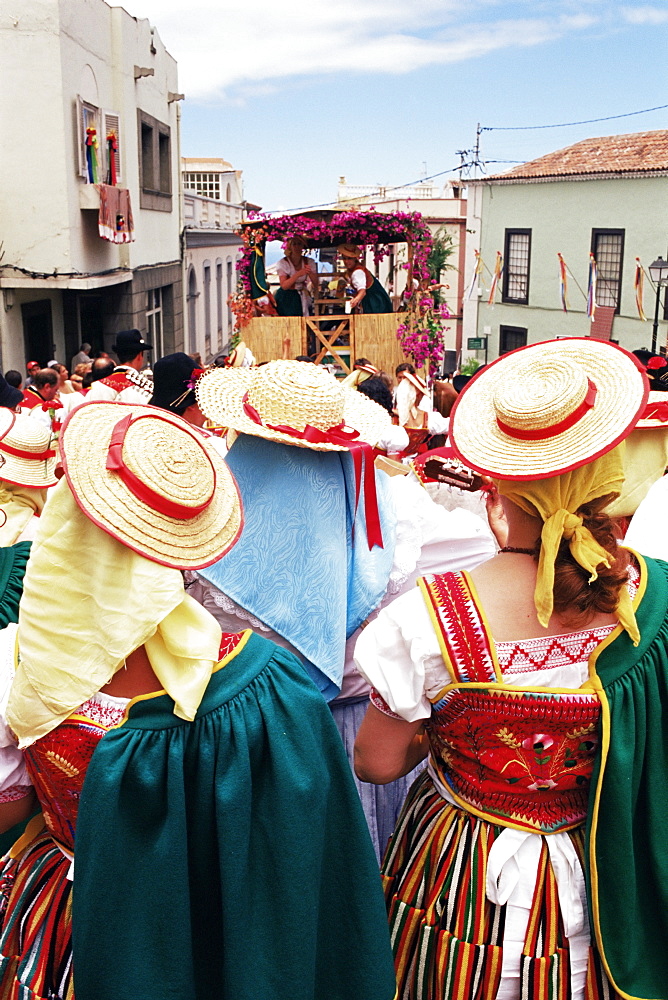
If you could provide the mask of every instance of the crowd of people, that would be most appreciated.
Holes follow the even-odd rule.
[[[431,386],[406,361],[391,380],[365,357],[343,381],[307,358],[259,363],[242,343],[218,366],[180,352],[146,365],[151,345],[136,329],[117,334],[113,360],[83,345],[70,367],[29,365],[27,386],[11,370],[0,384],[0,850],[0,998],[36,1000],[668,1000],[666,852],[668,663],[668,576],[665,510],[668,422],[661,363],[590,338],[547,341],[504,355],[470,378]],[[294,309],[311,276],[297,243],[281,288]],[[361,306],[375,291],[364,274],[355,287]],[[349,246],[348,271],[361,271]]]

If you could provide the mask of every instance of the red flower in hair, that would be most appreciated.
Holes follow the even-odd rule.
[[[655,357],[650,359],[647,365],[647,370],[654,370],[666,367],[668,365],[668,361],[662,357]]]

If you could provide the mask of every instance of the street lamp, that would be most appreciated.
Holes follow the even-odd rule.
[[[660,255],[649,267],[650,276],[656,287],[656,294],[655,309],[652,336],[652,352],[656,353],[658,327],[660,296],[661,287],[668,282],[668,261],[664,261]]]

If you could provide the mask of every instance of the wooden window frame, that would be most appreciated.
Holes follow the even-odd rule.
[[[499,326],[499,358],[513,350],[517,349],[517,347],[510,347],[506,350],[502,350],[504,337],[506,333],[518,333],[524,335],[525,343],[522,345],[518,345],[518,347],[526,346],[528,341],[528,329],[523,327],[514,326],[514,325],[503,324]]]
[[[517,305],[529,305],[530,274],[530,268],[532,237],[532,230],[529,228],[505,228],[504,247],[504,267],[502,279],[502,302]],[[528,245],[526,271],[526,293],[524,297],[509,297],[508,290],[510,273],[509,269],[510,251],[510,243],[513,236],[528,236]]]
[[[172,212],[172,158],[171,128],[140,109],[137,109],[139,167],[140,199],[140,208],[150,210]],[[145,166],[143,161],[144,155],[143,130],[151,130],[152,152],[152,177],[150,186],[145,186]],[[168,144],[169,168],[166,173],[161,170],[160,137],[167,140]]]
[[[619,267],[617,282],[618,295],[614,315],[620,315],[625,244],[625,230],[612,228],[593,228],[591,234],[591,252],[597,260],[597,282],[601,280],[600,268],[596,252],[597,250],[597,241],[599,236],[621,236]],[[598,305],[610,305],[607,303],[603,303],[599,302]]]

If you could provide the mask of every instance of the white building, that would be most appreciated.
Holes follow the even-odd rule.
[[[235,234],[243,219],[242,174],[222,158],[182,158],[184,243],[185,344],[187,353],[199,353],[206,364],[227,345],[233,333],[234,319],[228,303],[228,296],[236,290],[236,262],[242,240]]]
[[[665,257],[668,238],[668,129],[587,139],[514,167],[506,173],[469,181],[467,280],[473,293],[465,304],[465,342],[480,343],[483,349],[473,355],[481,360],[491,360],[517,347],[559,337],[588,336],[610,340],[629,350],[651,347],[654,309],[658,307],[657,346],[665,352],[668,335],[665,288],[656,289],[645,279],[643,300],[645,319],[640,316],[636,299],[637,260],[646,274],[657,256]],[[593,321],[586,311],[590,254],[597,263],[596,308]],[[566,310],[560,295],[560,254],[567,269]],[[492,297],[492,274],[499,259],[504,267]],[[477,250],[483,263],[477,289],[474,279]]]
[[[68,364],[83,340],[108,351],[118,330],[137,327],[156,344],[155,357],[183,346],[183,323],[179,204],[179,139],[177,67],[152,25],[100,0],[23,0],[16,4],[0,4],[0,63],[7,86],[0,110],[0,215],[2,226],[0,341],[2,368],[23,369],[28,358],[44,363],[55,357]],[[91,182],[87,161],[86,132],[93,129],[97,140],[98,182],[111,180],[107,136],[115,134],[118,147],[115,157],[117,188],[127,189],[134,223],[134,242],[112,243],[99,235],[100,189]],[[124,200],[121,211],[113,216],[121,230],[129,221]]]
[[[340,177],[336,207],[341,210],[372,206],[379,212],[419,212],[433,234],[440,230],[451,236],[453,251],[448,262],[450,269],[442,273],[441,282],[449,287],[442,289],[442,296],[451,310],[451,319],[445,322],[445,349],[459,357],[462,349],[462,303],[464,292],[464,273],[466,242],[466,220],[467,212],[466,191],[460,181],[449,182],[442,186],[427,181],[401,188],[393,187],[348,185],[345,177]],[[407,244],[391,246],[389,256],[375,266],[372,256],[368,254],[367,265],[377,276],[392,298],[396,308],[406,282]],[[450,360],[455,364],[452,354]]]

